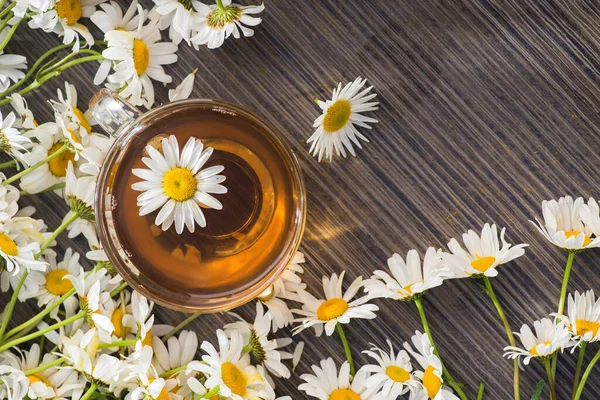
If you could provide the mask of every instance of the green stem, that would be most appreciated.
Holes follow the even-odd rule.
[[[575,254],[575,252],[569,252],[564,274],[559,302],[558,309],[558,314],[563,314],[567,291],[568,287],[569,279]]]
[[[546,371],[548,377],[548,381],[550,389],[550,400],[557,400],[556,395],[556,390],[555,385],[554,376],[552,372],[551,362],[552,361],[548,358],[544,360],[544,363]]]
[[[3,51],[6,46],[18,28],[23,19],[19,19],[19,21],[12,26],[6,38],[0,44],[0,52]]]
[[[588,378],[591,374],[593,368],[600,358],[600,350],[599,350],[594,357],[590,362],[583,375],[579,384],[574,400],[579,400],[582,394],[585,385]]]
[[[578,388],[580,379],[582,366],[585,354],[585,351],[587,346],[587,342],[583,341],[581,344],[578,357],[574,378],[571,400],[573,400],[575,397],[576,392]]]
[[[216,0],[216,2],[217,6],[220,11],[224,11],[225,9],[225,8],[222,3],[222,0]]]
[[[137,340],[138,339],[130,339],[132,340],[127,340],[117,341],[109,343],[103,343],[98,346],[98,349],[103,349],[107,348],[120,347],[132,346],[136,344]]]
[[[485,387],[484,388],[484,383],[480,383],[477,398],[477,400],[482,400],[484,395],[484,391]]]
[[[167,378],[171,377],[176,374],[187,369],[187,365],[186,365],[166,371],[159,375],[159,377],[163,378]]]
[[[198,313],[197,314],[193,314],[191,315],[175,327],[162,338],[162,341],[165,342],[171,337],[197,318],[202,314]]]
[[[414,301],[419,313],[422,322],[423,328],[429,339],[434,353],[438,358],[442,364],[443,369],[442,374],[443,379],[448,383],[459,396],[463,400],[468,400],[468,399],[458,382],[454,380],[447,368],[444,366],[442,358],[440,356],[434,341],[427,319],[422,303],[422,299],[418,296]]]
[[[7,0],[0,0],[0,9],[3,7]]]
[[[40,257],[41,255],[51,244],[59,235],[63,231],[72,223],[79,218],[79,214],[74,212],[73,214],[58,227],[52,234],[44,243],[41,247],[39,252],[36,255],[36,259]]]
[[[62,147],[47,157],[43,160],[24,170],[3,181],[2,184],[5,185],[9,184],[19,179],[29,173],[40,167],[63,153],[68,150],[67,144],[62,146]]]
[[[10,12],[11,12],[14,7],[15,7],[16,3],[13,2],[13,3],[8,6],[1,11],[0,14],[0,19],[2,18]]]
[[[15,166],[17,162],[13,158],[13,160],[5,162],[0,164],[0,169],[4,169],[10,167]]]
[[[29,370],[25,371],[25,375],[29,376],[30,375],[40,372],[61,364],[67,360],[64,358],[58,358],[58,359],[49,363],[41,365],[36,368]],[[43,354],[43,349],[42,352]]]
[[[245,345],[242,349],[241,354],[242,352],[242,355],[249,353],[253,350],[254,347],[249,343],[250,344]]]
[[[218,385],[217,385],[202,397],[204,399],[209,399],[218,394],[220,390],[220,386]]]
[[[64,188],[67,185],[63,182],[54,185],[39,192],[35,193],[30,193],[24,190],[22,190],[20,191],[20,195],[23,196],[34,194],[38,194],[46,192],[50,192],[55,190]]]
[[[511,346],[516,346],[514,335],[502,306],[497,297],[493,289],[490,279],[486,275],[483,278],[484,283],[487,293],[495,307],[502,322],[509,342]],[[519,368],[519,363],[518,359],[513,359],[513,370],[514,400],[520,400]]]
[[[65,326],[76,321],[85,317],[86,313],[85,311],[82,311],[77,314],[65,320],[59,322],[39,331],[22,337],[11,341],[0,346],[0,352],[4,351],[17,345],[28,341],[34,339],[47,333],[55,330],[63,326]]]
[[[128,286],[128,283],[126,282],[122,282],[120,286],[116,288],[112,291],[110,292],[110,296],[113,297],[118,294]]]
[[[25,270],[15,288],[10,301],[8,305],[6,310],[5,310],[2,322],[0,326],[0,342],[1,342],[9,321],[12,315],[20,290],[24,283],[28,275],[28,270]]]
[[[350,367],[350,374],[353,378],[355,374],[355,368],[352,356],[350,347],[346,338],[342,325],[339,323],[336,324],[337,331],[342,342],[346,356],[348,362]]]
[[[97,385],[93,383],[91,383],[91,385],[89,389],[86,392],[80,399],[81,400],[88,400],[96,390],[97,389]]]

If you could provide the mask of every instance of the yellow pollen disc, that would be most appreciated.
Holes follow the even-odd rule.
[[[353,391],[349,389],[335,389],[331,394],[329,398],[329,400],[361,400],[361,398],[358,394]]]
[[[72,282],[68,279],[63,279],[68,273],[68,271],[61,269],[57,269],[49,272],[46,276],[46,281],[45,286],[49,293],[54,295],[59,296],[63,295],[73,288]]]
[[[239,396],[243,396],[246,393],[247,379],[241,370],[237,366],[230,362],[224,362],[221,367],[221,371],[222,379],[225,385],[235,394]]]
[[[481,257],[471,262],[471,266],[476,270],[483,273],[486,271],[496,262],[496,258],[492,256],[489,256],[485,257]]]
[[[580,235],[583,232],[575,231],[565,231],[564,233],[567,239],[573,237]],[[591,242],[591,241],[590,237],[584,234],[584,239],[583,246],[588,246]]]
[[[427,391],[429,397],[434,398],[437,394],[441,388],[442,382],[440,378],[434,373],[435,369],[431,364],[425,371],[423,377],[422,381],[423,385]]]
[[[538,356],[539,355],[537,347],[541,344],[539,344],[530,349],[530,354],[534,356]],[[550,345],[552,343],[549,341],[545,341],[543,344],[546,346]]]
[[[168,197],[177,201],[185,201],[193,197],[196,191],[197,185],[196,179],[190,170],[186,168],[177,167],[168,171],[164,176],[163,181],[163,185],[165,193]]]
[[[82,15],[81,5],[79,0],[61,0],[56,3],[56,10],[59,17],[68,25],[76,24]]]
[[[396,366],[388,366],[386,369],[386,375],[395,382],[403,383],[410,379],[410,373],[406,370],[400,367]]]
[[[577,335],[582,336],[589,332],[591,332],[594,337],[596,336],[600,328],[600,323],[596,322],[589,321],[581,319],[576,319]]]
[[[6,254],[12,256],[17,256],[18,254],[18,248],[16,244],[8,235],[0,233],[0,250]]]
[[[89,133],[91,132],[91,126],[89,122],[82,111],[76,107],[72,109],[74,113],[78,119],[81,126]],[[74,134],[71,135],[74,136]]]
[[[321,304],[317,310],[317,316],[320,320],[324,321],[328,321],[339,317],[343,315],[347,311],[349,307],[347,302],[341,298],[335,298],[326,301]]]
[[[151,330],[147,331],[145,336],[143,340],[142,341],[142,345],[144,346],[148,346],[152,347],[153,337]]]
[[[350,103],[346,100],[338,100],[327,108],[323,123],[323,127],[326,132],[331,133],[336,132],[345,126],[349,120],[351,115],[351,107]]]
[[[133,56],[134,66],[135,70],[138,75],[142,75],[147,69],[149,64],[150,58],[148,47],[146,45],[143,41],[138,39],[134,39],[133,52]]]
[[[52,388],[52,386],[50,382],[46,377],[39,373],[35,373],[26,377],[28,378],[28,379],[31,385],[32,384],[37,382],[41,382],[44,383],[47,387]]]
[[[119,337],[123,337],[128,334],[129,329],[123,326],[122,320],[124,315],[123,309],[120,307],[115,309],[111,317],[111,322],[113,323],[114,327],[114,334]]]
[[[74,162],[75,156],[71,151],[65,151],[59,155],[48,162],[48,166],[49,170],[54,176],[58,177],[62,177],[66,176],[67,167],[69,162]],[[59,142],[59,143],[54,144],[48,153],[49,156],[53,154],[62,148],[63,144]]]

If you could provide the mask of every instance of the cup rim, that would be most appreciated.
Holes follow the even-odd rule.
[[[99,240],[107,257],[122,277],[131,287],[150,300],[162,306],[178,311],[192,313],[212,313],[226,311],[249,302],[271,287],[285,270],[299,248],[306,222],[306,188],[302,172],[296,155],[281,136],[269,123],[252,111],[242,106],[220,100],[208,99],[186,99],[164,104],[139,115],[134,119],[120,127],[113,135],[116,139],[110,148],[99,172],[95,197],[96,223]],[[143,120],[159,116],[168,110],[188,105],[212,106],[215,112],[233,112],[237,115],[242,115],[260,126],[275,143],[283,158],[285,163],[289,165],[296,189],[297,201],[294,211],[293,231],[281,253],[279,262],[268,271],[267,275],[250,286],[236,293],[209,298],[193,300],[184,304],[160,296],[161,293],[172,293],[172,291],[166,291],[154,282],[154,288],[141,282],[138,276],[125,264],[119,242],[111,240],[111,232],[105,212],[110,209],[111,195],[106,193],[108,180],[116,160],[121,152],[121,148],[118,144],[124,143],[144,128]]]

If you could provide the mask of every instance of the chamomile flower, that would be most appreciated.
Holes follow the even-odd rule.
[[[527,244],[520,244],[513,246],[504,239],[506,227],[502,229],[499,237],[496,225],[486,223],[480,235],[471,229],[463,235],[463,241],[467,250],[463,249],[456,239],[452,238],[448,244],[448,248],[452,254],[445,254],[446,265],[454,272],[455,277],[459,278],[483,275],[489,277],[497,276],[498,272],[496,267],[509,262],[523,255],[525,252],[524,248],[528,246]]]
[[[3,362],[4,363],[0,363],[0,386],[0,398],[11,400],[20,400],[25,398],[28,394],[29,384],[29,380],[21,370],[8,364]]]
[[[574,200],[571,196],[566,196],[555,200],[544,200],[542,203],[542,209],[544,221],[543,223],[536,218],[537,225],[532,221],[536,227],[545,238],[553,244],[561,248],[571,251],[581,250],[600,246],[600,236],[592,237],[593,233],[590,226],[583,222],[581,212],[584,211],[584,200],[580,197]]]
[[[187,75],[185,79],[174,89],[170,89],[168,93],[169,100],[170,102],[186,99],[191,95],[193,88],[194,84],[195,76],[198,70],[197,67],[194,71]]]
[[[226,333],[237,332],[243,336],[246,346],[250,347],[250,353],[271,372],[277,377],[289,378],[291,374],[288,368],[281,361],[292,358],[292,354],[281,350],[280,349],[292,343],[291,338],[273,339],[268,338],[270,332],[271,322],[271,317],[270,312],[265,313],[263,306],[260,302],[256,302],[256,316],[253,324],[249,324],[239,316],[233,313],[240,321],[225,325],[224,329]]]
[[[200,18],[194,7],[200,1],[192,0],[154,0],[156,12],[161,16],[161,25],[165,26],[169,26],[169,37],[175,44],[179,44],[183,39],[189,46],[192,33],[192,31],[199,22]]]
[[[328,336],[332,335],[338,323],[343,324],[348,324],[352,318],[373,319],[376,317],[375,313],[379,308],[375,305],[371,304],[367,304],[369,297],[365,296],[352,300],[363,286],[362,283],[362,276],[357,278],[343,294],[342,290],[343,280],[346,271],[343,271],[339,277],[334,273],[331,278],[323,277],[323,286],[325,299],[318,299],[307,292],[301,290],[298,294],[303,304],[301,310],[296,309],[292,310],[295,314],[303,316],[293,321],[302,323],[293,330],[294,334],[313,326],[317,337],[321,335],[325,326],[325,331]]]
[[[202,343],[201,347],[207,354],[202,356],[202,362],[194,361],[188,364],[188,372],[195,371],[203,373],[207,378],[204,385],[210,390],[218,386],[220,395],[232,400],[248,400],[271,399],[275,397],[271,389],[257,368],[250,364],[250,354],[243,354],[244,341],[241,334],[234,331],[229,339],[224,331],[218,329],[217,334],[219,346],[219,351],[210,343],[206,341]]]
[[[198,348],[198,340],[195,332],[185,330],[180,333],[178,337],[170,337],[165,344],[160,338],[154,337],[152,341],[152,347],[154,351],[154,358],[152,363],[158,375],[174,369],[187,366],[193,360]],[[174,377],[169,375],[169,378]]]
[[[406,393],[410,390],[419,386],[419,383],[413,373],[412,367],[408,353],[404,349],[395,354],[391,341],[387,340],[389,348],[389,353],[373,345],[371,349],[362,352],[375,360],[376,364],[365,365],[363,368],[373,374],[365,381],[365,387],[370,388],[377,389],[377,394],[387,399],[396,399],[397,397]]]
[[[24,77],[25,73],[21,70],[27,70],[27,62],[24,56],[13,54],[4,54],[0,50],[0,91],[6,91],[10,86],[12,82],[16,82]],[[6,28],[0,35],[0,40],[4,40],[10,28]]]
[[[579,345],[582,342],[593,342],[600,341],[600,298],[596,299],[593,289],[583,293],[575,292],[574,296],[569,294],[567,303],[568,315],[551,314],[560,319],[570,330],[573,336],[573,340]]]
[[[27,159],[23,157],[23,154],[27,152],[27,147],[31,144],[31,140],[22,134],[14,126],[16,119],[14,112],[11,112],[4,118],[0,112],[0,152],[6,153],[14,159],[27,164]]]
[[[333,90],[332,99],[324,102],[318,101],[319,106],[324,113],[314,121],[313,127],[317,129],[306,142],[311,144],[310,151],[314,156],[318,155],[318,161],[322,160],[323,156],[331,161],[334,154],[346,157],[346,148],[352,156],[356,156],[353,144],[362,149],[359,139],[368,142],[367,138],[358,131],[357,127],[370,129],[370,123],[378,123],[376,119],[364,116],[363,113],[378,110],[378,101],[372,101],[377,95],[371,92],[372,86],[363,90],[367,80],[360,77],[342,88],[342,82]]]
[[[580,213],[583,222],[586,227],[590,229],[594,236],[600,236],[600,207],[598,202],[593,198],[589,198],[588,203],[581,206]]]
[[[24,17],[27,11],[39,10],[43,12],[47,11],[53,4],[55,0],[15,0],[15,5],[12,10],[15,16],[22,18]]]
[[[66,218],[70,218],[70,214],[74,213],[81,219],[92,223],[95,221],[95,217],[93,207],[96,183],[96,180],[94,176],[87,176],[77,177],[74,172],[73,166],[71,162],[68,163],[65,185],[65,198],[71,210]]]
[[[35,242],[29,242],[22,240],[16,240],[19,232],[12,232],[8,230],[0,233],[0,272],[15,276],[21,272],[21,268],[32,270],[44,271],[47,265],[46,262],[37,260],[35,256],[40,249],[39,243]],[[3,286],[2,291],[5,291]]]
[[[90,17],[93,23],[105,33],[115,30],[129,32],[133,32],[137,30],[140,20],[145,21],[147,12],[141,8],[141,14],[137,13],[138,9],[138,0],[133,0],[124,14],[120,5],[116,2],[111,0],[110,2],[100,4],[99,7]]]
[[[231,0],[223,0],[221,5],[206,5],[198,1],[193,2],[199,16],[197,32],[191,39],[195,47],[202,45],[207,45],[209,49],[214,49],[220,47],[228,37],[232,36],[237,39],[241,37],[240,32],[246,37],[252,37],[254,32],[250,27],[254,27],[261,23],[262,19],[253,15],[261,13],[264,9],[264,5],[256,6],[242,6],[231,2]]]
[[[34,129],[38,126],[37,122],[35,120],[33,113],[28,107],[26,100],[18,93],[15,93],[10,96],[11,100],[11,105],[15,112],[17,116],[17,118],[13,127],[22,129],[28,131]]]
[[[88,46],[92,46],[94,41],[93,37],[87,28],[79,22],[82,17],[89,17],[94,13],[96,5],[105,0],[56,0],[52,6],[47,9],[32,7],[32,15],[29,24],[30,28],[40,28],[46,32],[53,32],[63,37],[63,44],[69,44],[74,42],[73,51],[78,51],[80,47],[80,42],[79,35],[83,38]]]
[[[364,284],[365,290],[371,298],[389,298],[397,300],[409,301],[413,300],[414,296],[419,295],[430,289],[441,285],[444,279],[452,277],[451,273],[443,264],[443,252],[431,247],[427,249],[422,266],[417,250],[411,250],[407,253],[406,262],[399,254],[395,253],[387,262],[391,275],[387,271],[378,270],[374,271],[372,278],[365,280]]]
[[[85,334],[80,345],[65,345],[63,351],[63,356],[69,359],[71,367],[77,371],[81,372],[86,379],[100,387],[114,388],[118,383],[115,378],[119,375],[120,371],[123,366],[123,362],[116,357],[106,354],[100,354],[93,349],[90,350],[90,345],[97,346],[94,342],[93,334],[95,334],[93,329]],[[86,336],[92,336],[90,339]]]
[[[544,318],[534,322],[535,334],[527,324],[522,326],[519,333],[515,332],[522,344],[523,348],[512,346],[508,346],[504,348],[505,353],[504,356],[510,359],[519,358],[523,357],[523,363],[527,366],[532,358],[542,358],[547,357],[572,346],[571,338],[572,334],[562,321],[556,323],[548,318]]]
[[[58,100],[51,100],[50,102],[55,111],[60,116],[55,119],[63,121],[66,129],[75,140],[85,145],[88,145],[88,137],[92,132],[92,126],[96,125],[96,122],[92,115],[90,110],[83,112],[78,108],[78,98],[75,86],[65,81],[65,91],[64,96],[60,89],[57,90],[57,94]]]
[[[11,185],[0,185],[0,225],[4,224],[16,215],[19,210],[18,201],[20,197],[20,194],[18,189]],[[0,175],[0,178],[3,178],[3,175]]]
[[[415,399],[452,400],[460,400],[457,396],[452,393],[451,389],[443,385],[443,366],[440,360],[434,353],[433,347],[427,335],[420,332],[416,331],[411,340],[415,350],[411,346],[408,342],[404,342],[404,347],[413,357],[424,371],[418,371],[414,374],[421,380],[421,385],[415,388],[413,395]]]
[[[162,153],[150,145],[145,146],[150,157],[145,157],[141,160],[151,169],[133,169],[132,173],[143,180],[132,185],[132,189],[144,192],[137,197],[137,203],[140,208],[139,215],[144,216],[160,209],[155,219],[155,224],[162,227],[163,232],[168,230],[174,222],[177,234],[183,233],[184,225],[190,232],[194,232],[196,223],[201,227],[206,227],[206,221],[200,205],[218,210],[222,209],[222,204],[210,194],[222,194],[228,191],[221,183],[225,180],[225,176],[219,174],[225,168],[218,165],[202,169],[212,154],[214,149],[210,147],[205,149],[201,141],[193,137],[188,140],[180,154],[179,144],[176,137],[172,135],[162,140]]]
[[[151,79],[167,84],[171,82],[172,78],[164,72],[163,66],[177,62],[177,45],[170,42],[160,42],[161,36],[160,31],[157,26],[157,21],[151,21],[143,27],[143,20],[140,19],[137,30],[132,32],[114,30],[106,33],[107,49],[102,53],[105,58],[116,62],[114,68],[115,72],[108,76],[109,88],[119,91],[120,96],[128,100],[134,105],[143,105],[148,109],[154,104],[154,90]]]
[[[305,391],[308,396],[314,397],[320,400],[365,400],[376,399],[375,390],[367,388],[366,384],[369,374],[364,368],[360,369],[352,379],[350,373],[350,367],[348,362],[344,362],[340,368],[339,373],[335,364],[332,358],[320,361],[320,366],[314,365],[312,367],[313,374],[304,374],[300,377],[306,382],[299,385],[299,390]]]

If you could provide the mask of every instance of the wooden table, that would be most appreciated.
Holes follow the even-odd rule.
[[[178,64],[166,70],[178,81],[199,66],[194,96],[223,99],[249,107],[270,121],[286,138],[300,159],[308,189],[308,218],[302,249],[307,258],[305,279],[313,293],[320,293],[320,276],[346,270],[348,277],[369,276],[374,269],[384,267],[389,256],[416,248],[422,252],[429,246],[441,246],[470,228],[480,229],[486,221],[506,227],[510,242],[531,244],[524,258],[503,267],[494,284],[514,329],[555,311],[566,255],[546,242],[529,221],[541,215],[540,201],[567,194],[598,197],[599,126],[600,7],[595,1],[533,0],[456,0],[267,1],[262,24],[251,39],[230,40],[219,50],[180,48]],[[480,380],[486,383],[487,399],[507,400],[512,396],[512,363],[501,357],[507,341],[495,311],[475,280],[452,280],[427,294],[424,301],[440,352],[455,376],[465,382],[472,399]],[[358,76],[366,77],[376,90],[382,108],[372,115],[381,121],[368,134],[371,141],[356,157],[320,164],[308,154],[307,138],[312,134],[312,121],[320,114],[313,98],[327,99],[338,81],[348,82]],[[376,320],[353,322],[347,333],[359,364],[367,360],[358,352],[368,347],[369,341],[383,346],[388,337],[399,347],[421,325],[415,307],[401,302],[377,301],[381,309]],[[82,107],[96,89],[91,82],[96,67],[88,65],[69,71],[27,97],[40,123],[52,117],[46,101],[66,79],[77,86]],[[308,341],[302,362],[292,380],[278,382],[278,393],[306,398],[297,392],[298,375],[323,358],[332,356],[340,363],[345,357],[337,336],[314,339],[310,330],[295,339]],[[599,289],[600,250],[591,250],[576,257],[570,290]],[[59,42],[54,36],[22,27],[8,51],[25,54],[32,65],[36,57]],[[52,194],[26,197],[53,230],[67,210],[63,202]],[[232,318],[224,315],[206,315],[191,325],[201,339],[215,340],[214,331]],[[562,356],[558,372],[559,399],[568,399],[576,356]],[[535,384],[545,376],[543,366],[535,361],[522,374],[523,399],[529,398]],[[595,370],[582,397],[595,400],[600,390],[600,369]],[[158,321],[176,325],[184,315],[157,307]],[[35,307],[20,308],[14,322],[25,320]],[[156,85],[158,103],[167,101],[166,90]],[[59,239],[60,248],[75,245],[63,235]],[[245,316],[253,315],[253,307],[246,306],[238,311]],[[74,247],[84,252],[81,240]]]

